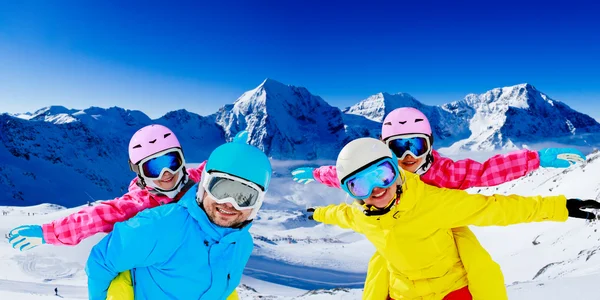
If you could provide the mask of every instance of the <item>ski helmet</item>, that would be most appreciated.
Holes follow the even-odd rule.
[[[428,119],[422,112],[415,108],[409,107],[404,107],[402,108],[398,108],[389,113],[384,119],[382,127],[382,140],[386,140],[390,137],[399,135],[412,134],[418,133],[428,135],[431,139],[432,135],[432,130]]]
[[[162,151],[172,148],[182,148],[175,134],[168,128],[164,126],[156,124],[152,124],[139,129],[132,137],[129,143],[128,151],[129,155],[129,159],[132,164],[138,164],[142,159]]]
[[[269,159],[266,154],[256,147],[248,144],[242,139],[239,139],[222,145],[216,148],[210,155],[205,166],[204,173],[209,174],[212,172],[217,172],[229,174],[243,180],[248,181],[257,185],[266,193],[269,187],[272,171],[272,167]],[[259,203],[253,208],[248,220],[254,219],[262,204],[263,199],[259,198]],[[202,180],[208,180],[209,176],[202,175]],[[201,200],[203,195],[199,195]]]
[[[337,177],[342,185],[349,177],[370,164],[383,158],[390,158],[397,162],[396,157],[392,152],[382,141],[368,137],[356,139],[345,145],[337,157],[336,166]]]
[[[345,191],[350,195],[351,193],[346,186],[346,181],[359,172],[366,169],[379,161],[387,159],[390,160],[390,164],[397,174],[396,185],[401,186],[403,182],[402,170],[397,167],[397,158],[389,148],[381,141],[377,139],[367,137],[354,140],[347,144],[341,151],[338,156],[336,163],[337,174],[340,184]],[[397,202],[391,199],[387,206],[383,208],[366,207],[367,209],[363,212],[368,216],[374,216],[386,214]],[[354,198],[357,202],[364,204],[363,200]],[[397,192],[398,196],[401,192],[401,188],[398,188]]]
[[[144,187],[148,185],[158,192],[171,198],[174,198],[184,185],[187,180],[187,172],[185,171],[185,161],[180,143],[174,133],[168,128],[164,126],[156,124],[152,124],[139,129],[132,137],[129,143],[128,151],[130,168],[138,175],[138,182],[140,186]],[[184,167],[176,173],[179,177],[179,181],[175,184],[173,188],[169,190],[164,190],[159,187],[151,180],[147,180],[140,171],[141,167],[138,163],[151,156],[169,149],[179,149],[181,162]]]
[[[404,135],[417,134],[421,134],[426,135],[429,139],[430,148],[424,159],[422,160],[421,165],[417,167],[415,173],[419,175],[424,175],[429,169],[433,162],[432,148],[434,139],[432,134],[432,130],[428,118],[418,109],[410,107],[405,107],[401,108],[398,108],[389,113],[385,118],[382,125],[382,140],[387,143],[391,138]]]

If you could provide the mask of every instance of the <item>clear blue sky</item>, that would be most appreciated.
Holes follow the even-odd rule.
[[[439,104],[460,99],[468,93],[481,93],[492,88],[528,82],[552,97],[600,119],[600,27],[599,6],[592,1],[565,1],[561,4],[545,1],[437,1],[374,1],[357,5],[350,1],[197,1],[185,3],[148,1],[4,1],[0,6],[0,111],[23,112],[54,104],[75,108],[119,106],[144,111],[152,117],[158,117],[171,110],[183,108],[202,114],[209,114],[261,83],[267,77],[289,84],[304,86],[333,105],[345,107],[378,92],[407,92],[428,104]]]

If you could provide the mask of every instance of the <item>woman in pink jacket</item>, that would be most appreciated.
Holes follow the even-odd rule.
[[[382,126],[382,139],[398,158],[399,167],[407,171],[421,175],[422,181],[433,186],[456,189],[466,189],[472,187],[485,187],[498,185],[516,179],[541,167],[567,167],[576,162],[583,162],[585,157],[580,151],[573,149],[560,149],[552,148],[539,151],[521,150],[504,155],[495,155],[482,164],[469,159],[456,161],[440,156],[438,152],[432,149],[433,139],[431,127],[427,118],[422,112],[414,108],[406,107],[396,109],[387,115]],[[468,286],[475,299],[490,299],[489,294],[494,295],[495,299],[507,299],[506,290],[503,284],[496,287],[494,291],[478,291],[477,279],[486,280],[495,279],[494,282],[504,282],[502,273],[499,267],[480,244],[468,227],[452,229],[460,252],[475,249],[478,254],[477,258],[463,261],[467,270],[469,281],[475,284]],[[299,168],[292,172],[295,181],[307,184],[315,180],[330,187],[340,188],[335,166],[324,166],[319,168]],[[383,258],[376,252],[370,261],[364,295],[375,295],[374,286],[381,287],[389,278]]]
[[[39,225],[28,225],[20,226],[10,231],[9,240],[13,247],[22,251],[28,250],[42,244],[65,245],[76,245],[86,238],[100,232],[111,232],[115,223],[130,219],[142,210],[177,201],[192,186],[199,181],[204,168],[205,162],[195,169],[186,169],[184,157],[180,143],[174,133],[166,127],[161,125],[149,125],[137,131],[130,140],[128,150],[130,167],[138,175],[131,182],[127,193],[121,197],[85,208],[80,211],[47,224]]]

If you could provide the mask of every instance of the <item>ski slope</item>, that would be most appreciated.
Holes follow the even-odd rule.
[[[360,234],[307,220],[304,211],[307,207],[347,201],[340,191],[315,184],[307,185],[296,184],[287,176],[274,177],[275,188],[267,200],[267,204],[251,229],[256,245],[238,290],[242,299],[262,297],[269,299],[361,299],[361,289],[368,261],[375,249]],[[600,255],[595,255],[600,246],[599,224],[578,220],[570,220],[565,223],[552,222],[516,225],[504,227],[471,227],[482,243],[503,269],[510,299],[599,299],[589,288],[600,280]],[[55,299],[54,288],[58,288],[60,297],[64,299],[86,299],[87,293],[84,265],[91,247],[105,235],[98,234],[73,247],[40,246],[27,252],[13,250],[4,238],[0,243],[0,299]],[[570,197],[589,198],[596,199],[600,193],[600,154],[592,154],[585,165],[572,167],[567,170],[541,169],[526,177],[492,188],[468,190],[474,193],[515,193],[529,195],[542,195],[565,194]],[[79,207],[68,209],[50,204],[26,207],[0,207],[7,215],[0,215],[0,232],[5,233],[12,228],[24,224],[41,224],[78,211]],[[275,173],[284,174],[296,165],[280,164]]]

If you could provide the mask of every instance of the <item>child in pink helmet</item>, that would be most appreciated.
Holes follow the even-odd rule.
[[[558,149],[552,148],[539,151],[521,150],[504,155],[493,156],[482,164],[469,159],[456,161],[440,156],[438,152],[432,149],[434,139],[429,121],[423,113],[415,108],[406,107],[396,109],[388,114],[382,123],[382,139],[397,156],[399,168],[420,175],[422,181],[433,186],[456,189],[466,189],[472,187],[494,186],[523,176],[541,167],[567,167],[576,162],[582,162],[585,156],[579,151],[574,149]],[[463,260],[468,276],[469,288],[475,299],[507,299],[503,276],[499,266],[479,243],[475,236],[468,227],[452,229],[459,251],[478,254]],[[369,263],[363,299],[386,299],[386,290],[375,289],[388,281],[389,276],[384,259],[376,252]],[[328,186],[340,188],[335,166],[324,166],[319,168],[299,168],[292,172],[295,181],[307,184],[315,180]],[[498,282],[494,289],[489,289],[490,282]],[[487,287],[482,290],[477,287]]]
[[[180,143],[174,133],[165,126],[154,124],[142,128],[135,133],[131,139],[128,147],[130,168],[138,175],[130,183],[128,192],[121,197],[84,208],[80,211],[63,218],[41,225],[28,225],[20,226],[10,231],[10,242],[14,248],[23,251],[33,248],[42,244],[65,245],[76,245],[86,238],[100,232],[108,233],[112,230],[115,223],[127,220],[134,216],[140,211],[175,201],[200,179],[205,163],[194,169],[185,169],[185,161]]]

